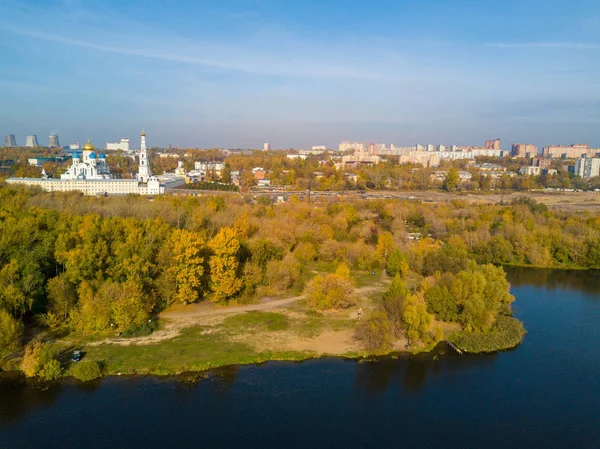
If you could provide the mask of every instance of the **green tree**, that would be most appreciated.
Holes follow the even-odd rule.
[[[390,321],[384,312],[379,310],[372,313],[369,318],[359,323],[356,329],[356,338],[361,341],[370,352],[384,353],[390,350],[393,344],[393,329]]]
[[[445,190],[449,191],[453,191],[457,189],[459,181],[459,175],[457,170],[453,168],[451,168],[447,173],[443,186]]]
[[[401,277],[397,274],[393,279],[390,286],[383,296],[383,308],[387,316],[394,326],[395,333],[399,334],[403,323],[405,305],[405,301],[409,291]]]
[[[401,277],[403,277],[407,275],[409,271],[409,263],[408,259],[402,252],[402,251],[396,248],[391,251],[387,260],[386,271],[389,276],[394,277],[398,275]]]
[[[6,311],[0,308],[0,357],[15,350],[20,346],[20,342],[24,327],[22,323]]]
[[[62,372],[62,368],[60,362],[55,359],[51,359],[42,366],[38,372],[38,376],[43,379],[48,381],[57,379],[61,376]]]
[[[48,298],[47,311],[47,323],[51,326],[57,326],[65,323],[69,317],[70,312],[76,307],[77,297],[76,292],[72,285],[63,274],[50,279],[47,284],[47,294]]]
[[[424,339],[427,334],[428,327],[432,320],[431,316],[427,311],[425,302],[421,293],[413,294],[406,297],[403,315],[403,320],[406,331],[406,335],[411,343]]]

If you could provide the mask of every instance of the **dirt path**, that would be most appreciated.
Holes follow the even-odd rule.
[[[87,346],[96,346],[104,344],[114,344],[123,346],[136,345],[147,345],[154,344],[177,337],[184,328],[200,325],[215,325],[221,322],[225,316],[254,311],[261,311],[287,307],[304,299],[305,295],[300,295],[276,300],[264,300],[257,304],[238,306],[220,307],[210,303],[204,303],[188,305],[176,305],[161,313],[160,318],[164,320],[161,329],[148,336],[129,338],[122,338],[116,337],[90,343]],[[355,289],[355,293],[359,298],[359,303],[364,303],[360,300],[371,293],[385,290],[389,282],[384,281],[379,284],[366,286]],[[339,344],[345,348],[349,346],[346,335]],[[305,339],[302,344],[312,348],[314,343],[307,342],[315,339]],[[350,312],[350,318],[356,318],[356,311]],[[329,340],[329,336],[323,336],[321,340]],[[335,338],[339,340],[342,334]]]
[[[303,295],[300,296],[290,297],[278,300],[264,301],[258,304],[254,304],[241,306],[218,307],[207,303],[195,304],[184,306],[176,306],[161,313],[159,317],[170,319],[199,317],[225,315],[224,314],[240,313],[252,311],[262,311],[280,307],[284,307],[304,299]]]

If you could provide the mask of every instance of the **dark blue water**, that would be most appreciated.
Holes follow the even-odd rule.
[[[480,356],[444,356],[436,359],[431,355],[361,364],[353,361],[322,360],[299,363],[270,363],[260,366],[232,367],[215,372],[210,378],[191,384],[182,380],[108,378],[95,386],[59,385],[41,391],[15,379],[0,381],[0,447],[208,447],[310,448],[315,447],[480,447],[600,447],[600,277],[594,272],[560,272],[518,269],[508,271],[516,298],[515,312],[529,330],[522,345],[512,351]]]

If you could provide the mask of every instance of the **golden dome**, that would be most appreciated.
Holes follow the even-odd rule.
[[[89,139],[88,140],[84,147],[83,146],[83,150],[88,151],[93,151],[95,148],[91,143]]]
[[[146,136],[146,134],[144,130],[142,130],[141,135],[142,136]]]

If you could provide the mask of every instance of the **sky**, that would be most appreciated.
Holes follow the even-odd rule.
[[[267,141],[274,148],[305,148],[315,145],[337,146],[342,139],[402,145],[427,144],[482,145],[485,139],[501,138],[503,149],[516,142],[540,145],[586,143],[600,148],[600,0],[301,0],[164,1],[154,0],[36,0],[0,0],[0,136],[16,134],[18,144],[24,144],[26,134],[36,134],[41,144],[46,144],[48,134],[58,133],[62,145],[90,138],[96,146],[128,136],[137,144],[142,127],[146,131],[149,146],[260,148]]]

